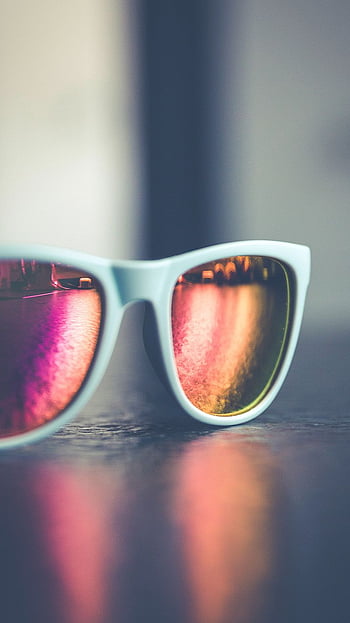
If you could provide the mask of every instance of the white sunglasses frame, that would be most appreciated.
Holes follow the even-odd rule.
[[[300,332],[307,289],[310,277],[310,249],[304,245],[275,241],[254,240],[220,244],[204,248],[168,258],[153,260],[112,260],[74,251],[39,245],[8,245],[0,247],[0,260],[23,259],[54,263],[59,262],[77,267],[92,275],[100,282],[104,295],[104,313],[97,353],[88,376],[78,393],[64,411],[53,419],[33,430],[0,440],[0,449],[11,448],[40,440],[52,434],[71,420],[81,410],[91,397],[102,379],[114,350],[122,317],[126,308],[137,300],[149,303],[153,310],[161,353],[160,359],[157,363],[161,373],[181,407],[195,419],[210,425],[227,426],[245,423],[261,414],[272,402],[281,388],[291,364]],[[242,255],[265,256],[282,262],[288,266],[294,277],[294,289],[292,323],[284,356],[274,381],[260,402],[247,411],[238,415],[224,416],[206,414],[193,405],[184,393],[178,377],[172,343],[171,306],[174,288],[179,276],[194,267],[218,259]]]

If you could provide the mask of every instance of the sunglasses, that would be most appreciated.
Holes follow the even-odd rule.
[[[0,255],[0,447],[10,447],[37,440],[55,431],[80,411],[100,382],[113,352],[122,316],[127,305],[135,301],[147,301],[143,334],[146,349],[155,368],[188,414],[207,424],[226,425],[240,424],[257,416],[266,409],[278,392],[290,366],[299,333],[310,272],[310,252],[307,247],[283,242],[250,241],[217,245],[165,259],[145,261],[114,261],[71,251],[41,246],[1,247]]]

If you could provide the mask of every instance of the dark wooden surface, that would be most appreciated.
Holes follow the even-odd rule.
[[[104,382],[85,412],[57,435],[36,445],[0,455],[1,623],[112,623],[278,623],[347,623],[350,619],[349,591],[350,563],[350,497],[349,474],[350,442],[350,334],[337,330],[304,332],[287,383],[268,412],[247,425],[225,429],[204,427],[183,414],[159,383],[142,350],[140,308],[128,311],[114,358]]]

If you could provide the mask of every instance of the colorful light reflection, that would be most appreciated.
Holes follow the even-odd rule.
[[[43,527],[42,539],[48,558],[48,563],[58,581],[59,591],[58,599],[62,623],[99,623],[107,620],[113,585],[113,595],[116,595],[118,588],[111,580],[111,573],[115,560],[120,552],[118,547],[120,539],[118,532],[118,506],[116,502],[123,494],[119,479],[115,473],[100,469],[68,469],[63,466],[46,465],[37,472],[32,491],[34,501],[39,510]]]
[[[50,281],[49,276],[53,272],[50,264],[36,264],[35,269],[31,266],[30,277],[21,281],[12,282],[12,287],[2,287],[0,293],[0,435],[7,436],[31,430],[56,417],[73,399],[81,387],[88,372],[95,352],[100,330],[102,310],[101,296],[96,288],[79,289],[79,278],[63,287]],[[13,283],[18,284],[13,289]]]
[[[239,258],[239,271],[231,259],[219,260],[212,271],[212,263],[201,266],[182,276],[174,291],[172,306],[172,324],[174,351],[179,378],[185,394],[194,405],[206,413],[225,415],[235,414],[248,409],[265,394],[272,381],[282,354],[288,327],[289,305],[289,285],[285,269],[276,261],[259,258]],[[220,266],[235,266],[230,272]],[[209,281],[208,273],[213,273]],[[217,265],[221,268],[215,272]]]
[[[189,620],[193,623],[221,623],[265,620],[268,605],[265,592],[266,585],[275,576],[278,559],[271,520],[278,497],[278,488],[275,481],[273,459],[262,445],[245,442],[235,443],[223,435],[193,443],[177,464],[172,510],[174,521],[181,535],[180,548],[185,562],[184,569],[189,595]]]
[[[178,436],[159,442],[159,438],[146,443],[126,444],[124,439],[122,453],[115,433],[113,456],[105,454],[96,428],[92,433],[87,452],[75,444],[61,453],[62,447],[48,459],[20,461],[5,466],[0,475],[0,493],[6,502],[3,514],[3,603],[4,620],[68,623],[103,623],[135,621],[202,623],[238,623],[279,620],[269,615],[278,597],[283,550],[279,525],[284,496],[280,470],[273,453],[264,443],[248,441],[227,431],[179,442]],[[8,576],[11,590],[6,590]]]

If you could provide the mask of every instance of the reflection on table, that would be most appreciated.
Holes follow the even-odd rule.
[[[249,621],[268,607],[265,592],[266,583],[277,574],[278,554],[272,529],[274,512],[279,504],[280,492],[272,458],[263,445],[237,444],[219,435],[190,442],[178,456],[161,454],[154,458],[143,454],[127,470],[121,467],[68,465],[49,462],[12,471],[12,509],[16,506],[20,516],[9,531],[19,553],[22,578],[18,578],[22,596],[20,601],[15,600],[8,607],[19,616],[23,616],[22,608],[41,619],[40,604],[43,611],[53,613],[49,620],[64,623],[98,623],[102,621],[183,621],[209,623]],[[0,479],[2,497],[6,495],[7,483]],[[50,579],[50,591],[42,591],[42,583]],[[13,560],[1,559],[15,572]],[[3,517],[3,534],[10,529]],[[8,575],[10,595],[13,587]]]

